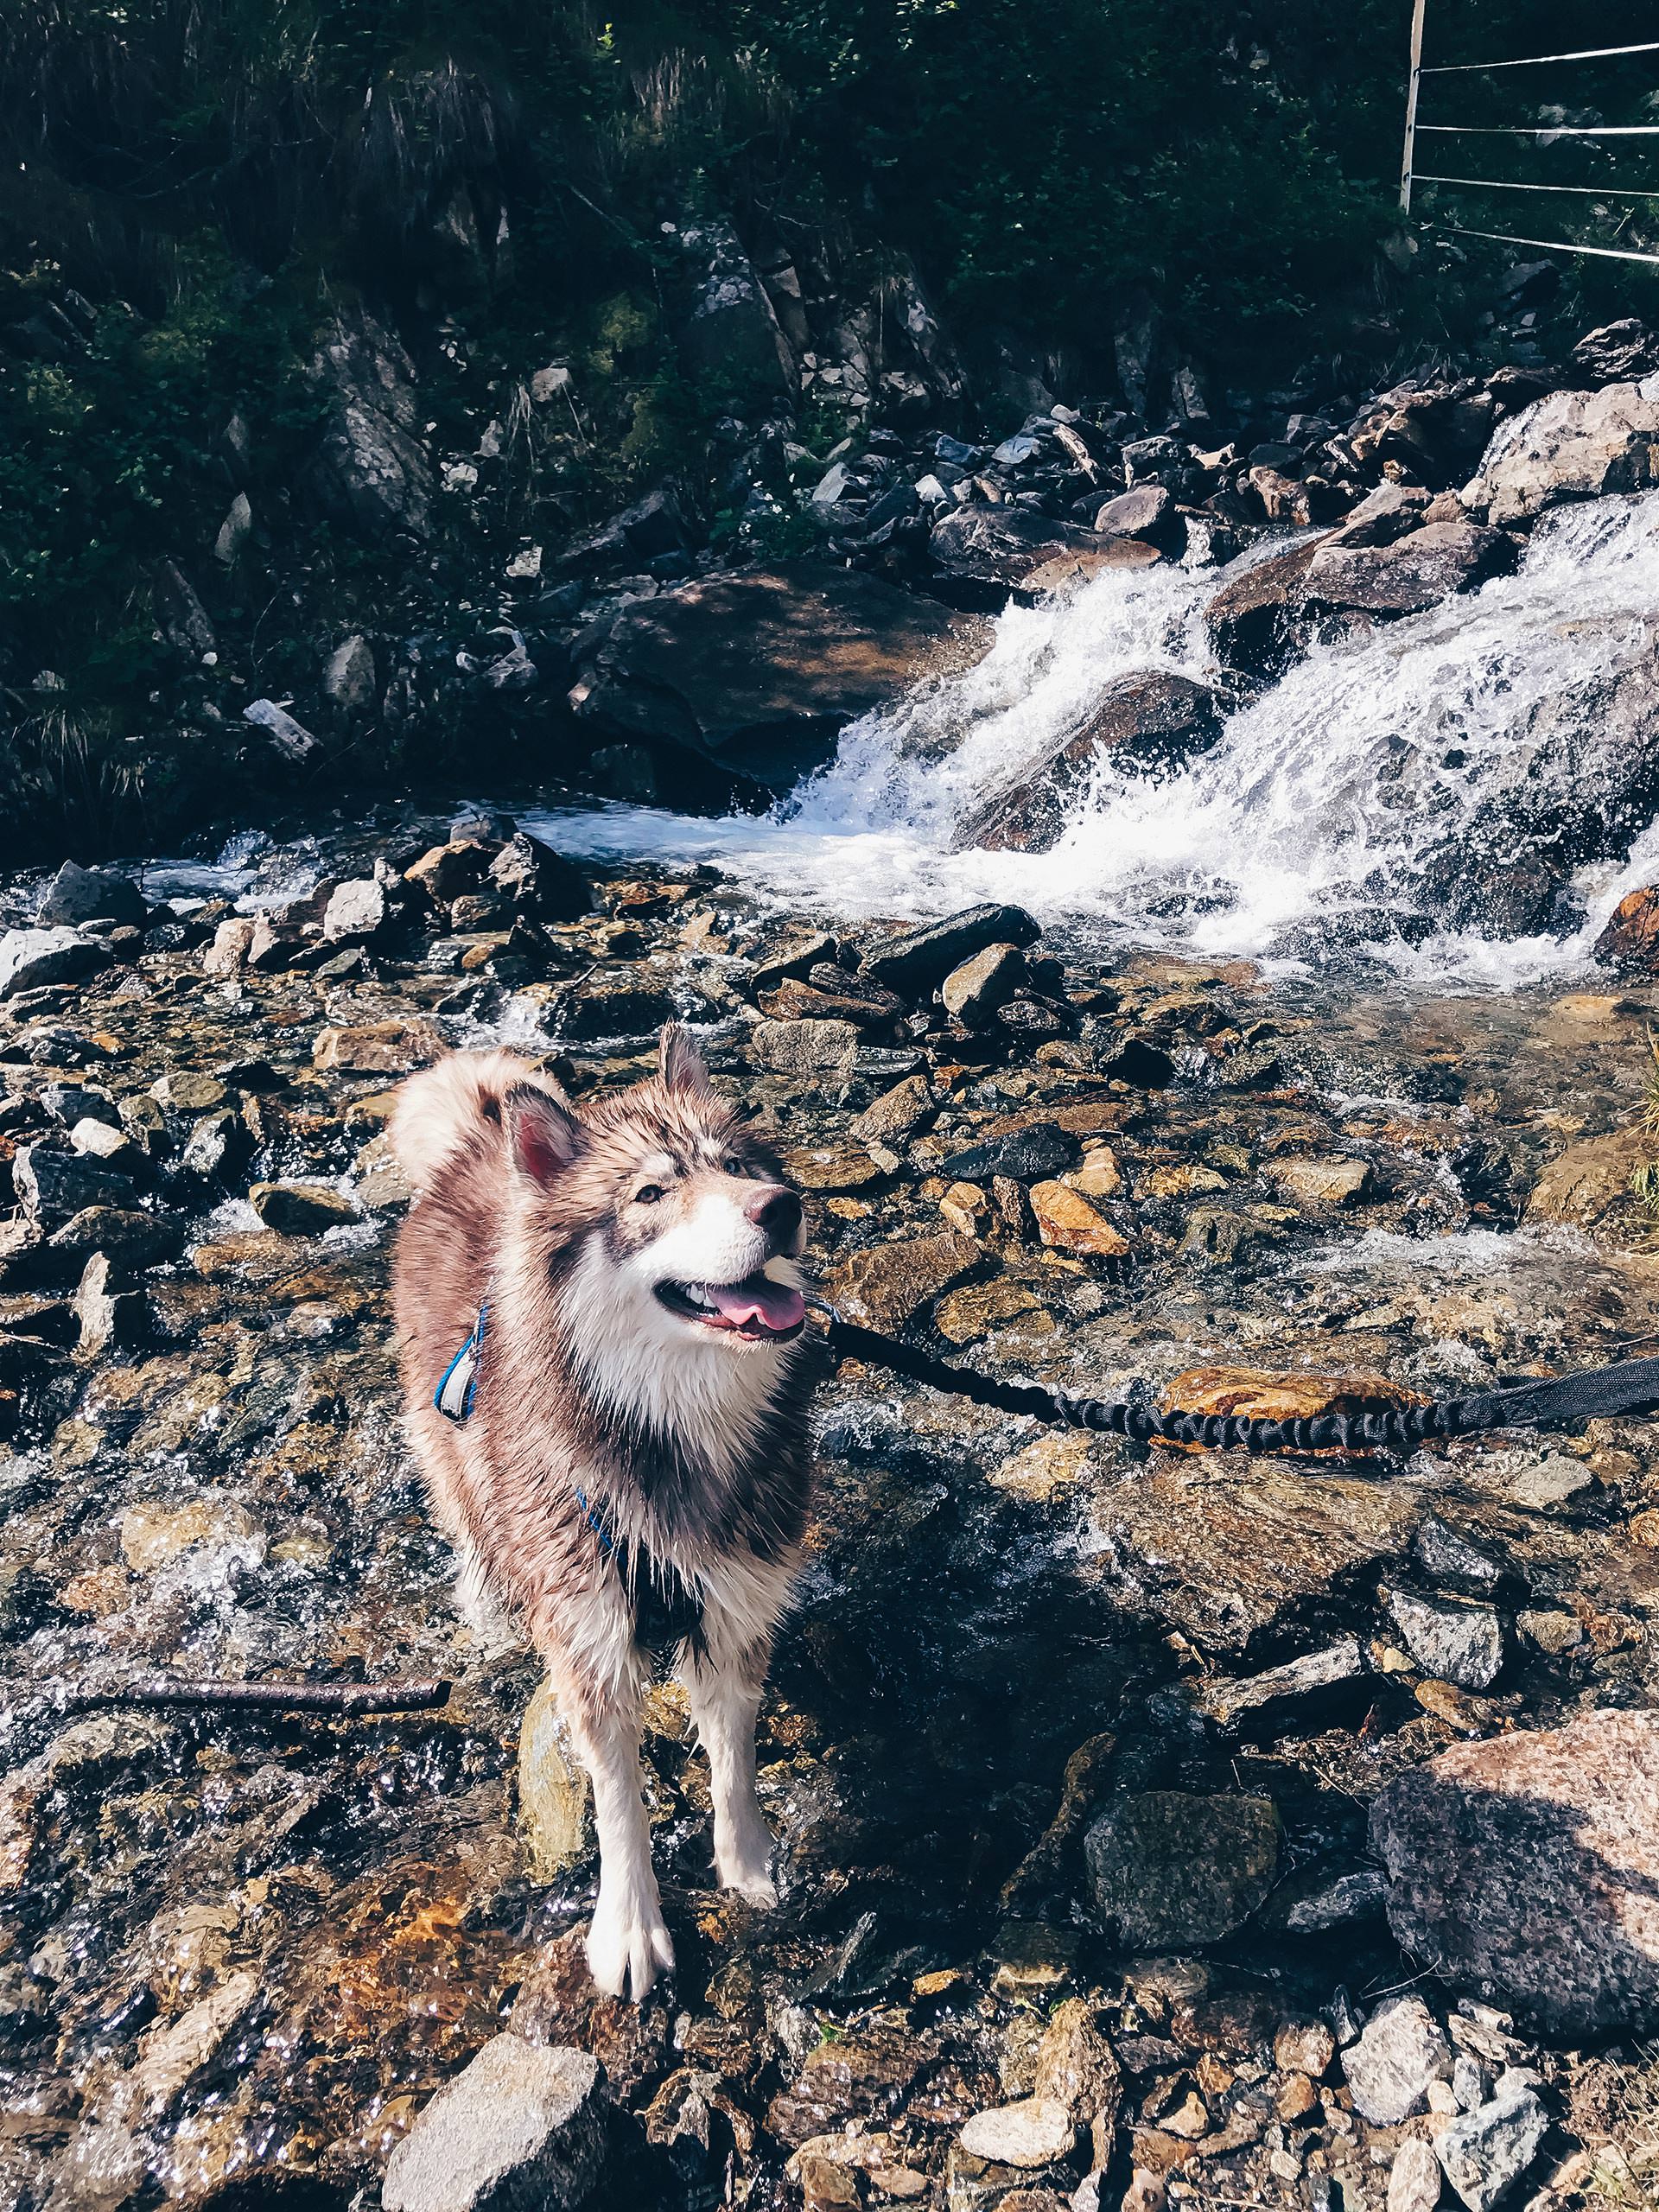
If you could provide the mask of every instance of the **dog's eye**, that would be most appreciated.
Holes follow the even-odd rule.
[[[748,1173],[747,1164],[743,1160],[734,1157],[727,1160],[723,1164],[725,1173],[733,1177],[746,1177]]]
[[[633,1202],[641,1205],[655,1205],[664,1196],[662,1187],[655,1185],[647,1185],[639,1188],[633,1195]]]

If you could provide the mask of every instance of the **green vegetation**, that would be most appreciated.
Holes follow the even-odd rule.
[[[782,556],[810,545],[802,516],[733,509],[710,430],[723,413],[753,413],[742,380],[682,358],[671,302],[682,275],[674,226],[728,217],[753,252],[773,248],[849,315],[911,268],[959,346],[1001,340],[1113,386],[1113,341],[1137,298],[1157,300],[1183,348],[1236,381],[1377,340],[1380,243],[1392,230],[1407,10],[1402,0],[652,0],[609,20],[572,0],[19,0],[0,17],[0,159],[12,181],[0,212],[0,776],[16,817],[48,810],[91,836],[114,835],[123,809],[219,775],[238,702],[181,690],[181,647],[156,586],[159,563],[179,562],[244,679],[273,693],[311,680],[293,608],[410,628],[460,602],[524,538],[561,543],[672,470],[689,481],[721,542]],[[308,498],[302,478],[327,402],[308,367],[329,318],[364,301],[417,353],[422,435],[435,453],[472,454],[493,423],[502,448],[462,519],[450,499],[429,560],[363,538]],[[1522,51],[1552,27],[1544,0],[1522,0],[1456,35]],[[210,552],[236,489],[249,490],[257,527],[234,562]],[[846,424],[820,394],[796,433],[810,453],[826,451]],[[569,372],[558,399],[533,407],[528,381],[550,362]],[[392,738],[381,765],[411,772],[423,764]],[[238,417],[251,435],[245,467],[226,448]],[[188,758],[175,734],[188,721],[203,739]]]

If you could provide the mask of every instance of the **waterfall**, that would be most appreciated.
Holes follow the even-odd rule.
[[[984,660],[848,728],[835,760],[767,815],[709,820],[622,805],[528,818],[568,852],[721,863],[761,895],[846,917],[922,915],[988,898],[1011,899],[1108,944],[1296,966],[1361,955],[1421,982],[1507,988],[1582,966],[1599,926],[1624,891],[1659,874],[1659,688],[1653,680],[1659,608],[1659,493],[1558,508],[1538,524],[1516,575],[1368,634],[1323,645],[1230,715],[1216,746],[1160,781],[1103,765],[1073,797],[1061,842],[1044,854],[951,849],[960,817],[1077,729],[1115,679],[1154,668],[1214,679],[1202,612],[1228,573],[1174,566],[1102,575],[1069,597],[1002,613]],[[1483,885],[1536,872],[1560,884],[1546,926],[1516,938],[1482,918]]]

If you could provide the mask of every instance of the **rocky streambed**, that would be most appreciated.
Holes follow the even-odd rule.
[[[768,1915],[711,1891],[705,1782],[676,1692],[653,1698],[646,1762],[679,1974],[638,2012],[595,1997],[579,1959],[595,1862],[531,1662],[471,1638],[397,1432],[386,1265],[406,1192],[381,1134],[397,1078],[449,1046],[509,1040],[586,1096],[639,1073],[664,1018],[690,1019],[811,1192],[815,1264],[844,1312],[957,1360],[1090,1393],[1287,1411],[1380,1391],[1460,1389],[1649,1349],[1659,1260],[1645,1204],[1654,987],[1591,972],[1572,991],[1440,999],[1272,982],[1252,965],[1092,953],[1004,906],[918,930],[795,914],[708,870],[578,868],[505,820],[386,814],[247,862],[227,898],[79,874],[11,887],[0,1020],[0,1615],[8,1680],[0,1731],[0,2201],[22,2209],[606,2206],[1306,2207],[1315,2212],[1647,2201],[1659,2083],[1642,2039],[1659,2023],[1659,1738],[1649,1624],[1659,1604],[1659,1428],[1647,1421],[1467,1440],[1394,1463],[1193,1454],[1053,1433],[849,1368],[820,1394],[813,1554],[761,1716],[762,1801],[779,1839],[784,1902]],[[154,1675],[365,1682],[441,1675],[455,1687],[441,1711],[354,1719],[74,1702]]]

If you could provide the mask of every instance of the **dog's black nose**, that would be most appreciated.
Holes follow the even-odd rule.
[[[781,1185],[767,1185],[756,1190],[744,1203],[747,1217],[781,1246],[791,1243],[799,1230],[802,1218],[802,1201],[795,1192]]]

